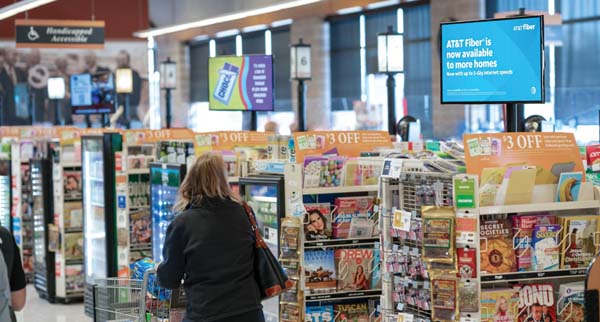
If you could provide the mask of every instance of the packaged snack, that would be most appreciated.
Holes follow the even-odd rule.
[[[304,255],[304,267],[306,280],[305,284],[307,294],[328,293],[335,292],[337,287],[337,276],[334,255],[334,250],[317,250],[315,251],[306,251]]]
[[[559,288],[559,299],[557,305],[557,312],[559,316],[559,321],[568,322],[585,322],[585,288],[583,282],[573,282],[575,283],[562,284]]]
[[[333,305],[323,305],[321,306],[307,306],[306,309],[305,322],[332,322],[335,316]]]
[[[464,278],[475,278],[477,275],[477,249],[473,248],[469,248],[463,247],[465,248],[457,248],[457,256],[458,270],[457,277]]]
[[[562,244],[562,254],[564,254],[561,267],[566,269],[573,268],[586,268],[598,250],[594,243],[594,235],[598,230],[598,216],[573,216],[571,217],[562,217],[561,221],[565,231],[565,238],[568,238]]]
[[[517,320],[519,296],[517,291],[513,289],[492,289],[488,290],[482,290],[481,295],[481,322],[511,322]]]
[[[482,219],[480,223],[480,233],[481,239],[480,243],[481,269],[482,273],[489,274],[494,274],[512,272],[516,271],[516,261],[512,237],[512,226],[507,218],[499,219]]]
[[[518,310],[519,314],[518,321],[526,321],[529,319],[532,321],[556,321],[556,307],[554,295],[554,289],[552,284],[526,284],[524,285],[516,285],[515,288],[519,294],[519,305]]]
[[[479,284],[475,281],[460,281],[458,291],[459,307],[459,311],[462,313],[479,313]]]
[[[534,227],[532,240],[533,256],[532,270],[551,270],[558,269],[560,252],[558,246],[560,242],[559,234],[561,229],[561,225],[538,225]]]
[[[304,232],[306,241],[310,241],[326,239],[330,239],[332,235],[331,205],[328,203],[305,203],[304,205],[306,212],[306,216],[304,220]]]
[[[283,218],[281,224],[281,241],[280,245],[281,250],[280,255],[280,259],[287,260],[299,260],[299,252],[298,254],[300,235],[300,222],[298,218]]]
[[[455,276],[444,274],[440,276],[432,278],[431,285],[432,320],[437,321],[455,321],[458,315],[457,304],[457,280]]]
[[[338,281],[338,291],[370,290],[371,286],[370,279],[371,266],[373,259],[373,249],[335,249],[335,260],[337,269]]]
[[[532,257],[531,246],[531,242],[533,234],[533,230],[536,225],[547,225],[556,224],[558,219],[554,216],[539,214],[541,215],[517,215],[511,217],[514,235],[514,245],[517,263],[517,271],[527,271],[531,270]]]
[[[361,301],[363,302],[349,303],[339,304],[335,304],[334,308],[336,312],[338,312],[337,318],[335,320],[336,322],[353,321],[360,322],[365,321],[369,321],[368,301]]]
[[[425,262],[454,263],[454,225],[455,215],[453,207],[445,207],[425,206],[422,209],[423,233],[422,260]]]

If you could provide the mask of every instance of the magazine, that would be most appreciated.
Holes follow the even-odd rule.
[[[332,322],[335,316],[333,305],[322,305],[320,306],[307,306],[306,309],[305,322]]]
[[[481,322],[511,322],[516,321],[518,308],[519,296],[517,291],[513,289],[491,289],[487,290],[482,290],[481,295]]]
[[[488,274],[494,274],[512,272],[516,271],[516,258],[513,243],[513,235],[511,223],[506,217],[501,219],[497,219],[481,220],[480,227],[480,231],[481,239],[480,243],[481,255],[481,272]]]
[[[364,301],[364,302],[349,303],[339,304],[335,304],[335,310],[338,314],[335,322],[369,322],[369,317],[368,302]]]
[[[515,288],[519,294],[519,305],[518,310],[519,314],[518,321],[545,322],[556,322],[556,305],[554,295],[554,289],[552,284],[527,284],[523,285],[516,285]]]
[[[82,198],[82,188],[81,175],[81,171],[69,171],[65,170],[63,174],[64,186],[64,195],[65,199],[77,199]]]
[[[304,256],[305,282],[306,291],[308,294],[327,293],[335,292],[337,285],[337,277],[333,250],[317,250],[315,251],[306,251]]]
[[[598,221],[597,216],[573,216],[571,217],[563,217],[562,221],[567,240],[562,243],[562,254],[564,254],[562,261],[562,268],[568,269],[571,268],[586,268],[597,252],[597,248],[594,243],[594,235],[598,230]]]
[[[83,223],[82,224],[83,218],[82,202],[65,202],[63,206],[63,210],[64,228],[67,229],[82,229]]]
[[[152,235],[152,225],[151,214],[149,209],[143,209],[145,210],[134,211],[130,212],[130,247],[141,246],[147,246],[151,243]]]
[[[371,279],[371,267],[373,260],[373,249],[364,249],[359,248],[355,249],[339,249],[335,250],[335,259],[338,277],[338,291],[344,291],[367,290],[371,289],[370,277]]]
[[[306,241],[312,241],[326,239],[330,239],[332,236],[331,207],[330,203],[305,203],[304,205],[306,212],[304,223],[304,232]]]
[[[65,243],[65,258],[68,260],[83,259],[83,233],[68,233],[64,235]]]

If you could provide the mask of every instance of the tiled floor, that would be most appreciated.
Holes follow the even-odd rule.
[[[27,303],[20,317],[18,317],[19,322],[90,322],[93,320],[85,316],[83,303],[79,303],[66,305],[62,304],[51,304],[45,300],[40,298],[31,283],[27,288]]]

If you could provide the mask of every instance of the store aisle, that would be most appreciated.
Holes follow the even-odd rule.
[[[78,303],[66,305],[62,304],[49,304],[46,300],[40,299],[32,284],[27,285],[27,303],[21,317],[19,317],[19,322],[36,322],[40,321],[51,322],[89,322],[93,320],[85,316],[83,303]]]

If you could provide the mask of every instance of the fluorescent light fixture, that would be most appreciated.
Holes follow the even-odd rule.
[[[234,13],[206,19],[159,28],[149,29],[133,33],[135,37],[146,38],[150,36],[155,36],[178,32],[190,29],[208,26],[220,23],[228,22],[246,18],[265,14],[298,7],[319,2],[323,0],[295,0],[254,9],[242,11]]]
[[[382,1],[368,4],[367,7],[367,9],[376,9],[391,6],[399,4],[401,2],[398,0],[385,0],[387,1]]]
[[[266,24],[260,24],[258,25],[250,26],[242,28],[242,32],[247,33],[264,30],[268,28],[268,25]]]
[[[209,42],[209,57],[216,57],[216,41],[213,39],[212,38]]]
[[[3,20],[18,14],[38,7],[55,1],[57,0],[23,0],[14,3],[10,5],[0,8],[0,20]]]
[[[271,32],[270,30],[266,30],[265,33],[265,54],[268,55],[272,55],[272,43]]]
[[[288,25],[291,25],[293,21],[292,19],[283,19],[285,20],[280,20],[272,22],[271,25],[274,28],[280,27]]]
[[[216,38],[221,38],[233,36],[237,35],[240,33],[239,29],[228,29],[230,30],[226,30],[219,32],[218,32],[215,34]]]
[[[356,7],[351,7],[338,10],[337,13],[339,15],[343,15],[355,13],[362,11],[362,7],[358,6],[354,6]]]

